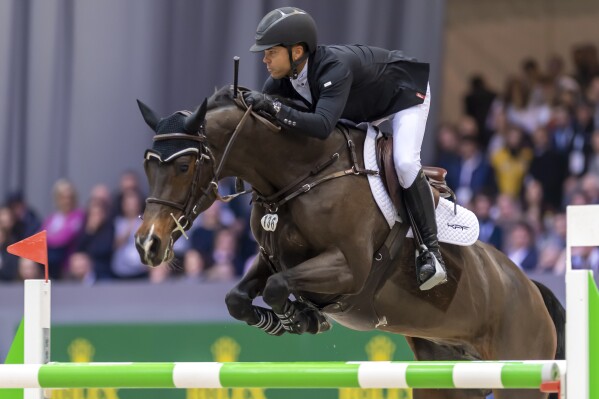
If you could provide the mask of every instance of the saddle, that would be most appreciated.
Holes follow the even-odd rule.
[[[403,188],[400,184],[395,168],[393,158],[393,136],[383,135],[377,139],[376,146],[377,163],[379,168],[379,173],[386,189],[396,209],[403,220],[407,220],[405,213],[405,207],[403,199]],[[433,194],[435,207],[438,205],[440,197],[447,198],[453,198],[455,204],[455,195],[453,191],[446,183],[445,178],[448,171],[440,167],[424,166],[422,168],[430,186]]]

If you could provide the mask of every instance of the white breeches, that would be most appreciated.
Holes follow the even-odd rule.
[[[393,130],[393,153],[396,172],[400,183],[402,187],[406,188],[410,187],[415,180],[422,166],[420,154],[430,106],[430,86],[427,86],[427,91],[425,99],[423,103],[401,111],[389,117]]]

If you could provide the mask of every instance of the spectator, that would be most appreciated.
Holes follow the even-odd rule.
[[[509,233],[507,245],[507,256],[520,268],[527,272],[531,272],[537,267],[538,255],[535,245],[535,238],[533,230],[526,222],[517,222]]]
[[[589,204],[599,204],[599,176],[591,174],[586,174],[580,178],[580,188],[585,194],[588,200]]]
[[[592,44],[583,44],[573,49],[573,60],[576,70],[575,77],[581,87],[588,87],[595,76],[599,76],[599,59],[596,46]]]
[[[522,130],[513,125],[508,130],[505,140],[505,146],[494,153],[491,157],[491,162],[495,175],[499,192],[517,198],[521,194],[524,178],[528,172],[529,167],[533,157],[532,149],[524,146],[524,138]]]
[[[479,144],[482,144],[482,139],[481,139],[477,124],[475,119],[469,116],[462,116],[459,121],[457,128],[457,133],[460,138],[466,137],[470,137],[475,139]]]
[[[542,233],[544,229],[543,223],[547,212],[544,201],[543,194],[543,188],[539,181],[532,179],[527,182],[524,189],[523,204],[523,212],[524,219],[533,229],[536,235],[538,235]]]
[[[494,192],[495,188],[495,183],[492,169],[480,150],[477,140],[471,135],[461,137],[459,149],[460,153],[460,162],[457,171],[450,177],[448,173],[448,183],[455,191],[459,203],[466,204],[471,201],[474,195],[484,190]]]
[[[527,58],[521,63],[522,76],[523,82],[529,95],[528,104],[527,103],[528,108],[538,106],[544,102],[543,98],[542,81],[543,77],[537,61],[531,58]]]
[[[65,179],[59,179],[54,185],[53,191],[54,197],[55,211],[48,216],[43,222],[42,229],[47,230],[48,261],[50,278],[60,278],[64,268],[66,268],[69,256],[74,250],[78,234],[83,224],[84,214],[82,210],[77,208],[78,200],[76,191],[72,183]]]
[[[591,149],[588,160],[588,172],[596,176],[599,176],[599,129],[596,129],[591,136],[591,140],[590,147]]]
[[[572,147],[572,142],[574,138],[574,131],[571,117],[567,109],[564,106],[560,105],[554,108],[553,113],[553,118],[550,130],[550,135],[552,138],[552,147],[557,151],[564,156],[568,156]]]
[[[579,91],[579,86],[575,79],[565,73],[564,68],[564,61],[562,57],[558,55],[551,55],[547,61],[547,75],[553,86],[554,94],[549,98],[550,102],[548,103],[553,104],[560,97],[560,93],[565,90]]]
[[[41,221],[37,214],[25,201],[21,191],[16,191],[8,194],[6,204],[10,208],[15,216],[16,220],[16,227],[17,241],[30,236],[40,231]]]
[[[485,192],[479,192],[474,196],[473,203],[473,210],[479,222],[479,240],[490,244],[494,246],[499,250],[502,250],[503,246],[503,229],[496,222],[491,215],[493,204],[492,196]]]
[[[481,137],[481,143],[483,150],[486,150],[492,131],[488,129],[486,122],[492,105],[495,99],[496,95],[493,91],[487,88],[485,81],[482,75],[477,74],[471,77],[470,82],[470,89],[464,99],[464,106],[465,114],[473,118],[476,122],[478,131]]]
[[[235,233],[230,229],[221,229],[216,233],[214,244],[214,249],[212,255],[212,266],[206,270],[206,281],[229,281],[236,275],[234,263],[235,262],[237,246]]]
[[[544,235],[539,240],[539,264],[536,271],[544,273],[560,274],[564,273],[565,266],[560,263],[565,260],[562,253],[565,249],[566,245],[566,217],[565,213],[558,213],[547,219],[547,226]]]
[[[18,258],[18,276],[21,281],[33,279],[40,279],[44,278],[44,266],[37,263],[31,260],[24,258]]]
[[[215,238],[219,230],[229,226],[233,223],[235,219],[233,214],[227,209],[223,207],[221,202],[215,202],[205,211],[200,215],[196,221],[197,226],[190,235],[190,247],[186,255],[186,261],[197,261],[197,256],[189,253],[196,250],[201,257],[201,266],[197,264],[192,267],[194,268],[201,267],[204,271],[213,265],[213,253],[215,242]]]
[[[596,129],[599,129],[599,74],[598,76],[593,77],[586,91],[586,98],[591,108],[593,117],[593,124]]]
[[[590,201],[586,194],[582,189],[578,188],[577,189],[573,191],[569,197],[569,205],[586,205],[590,204]]]
[[[68,269],[65,279],[71,281],[79,283],[88,286],[93,285],[96,281],[96,275],[93,262],[91,258],[87,253],[81,252],[76,252],[70,255]]]
[[[77,241],[76,250],[84,253],[88,255],[92,263],[95,278],[99,280],[106,280],[114,277],[111,267],[114,239],[114,225],[110,217],[110,212],[109,205],[104,197],[97,197],[92,196],[88,205],[86,212],[86,216],[83,228],[80,232]]]
[[[168,264],[164,263],[158,266],[149,268],[149,282],[153,284],[159,284],[164,282],[170,279],[171,275],[172,274]]]
[[[114,205],[112,197],[109,187],[105,184],[100,183],[93,186],[90,192],[88,203],[89,204],[95,201],[98,201],[106,205],[109,211],[110,211],[109,216],[110,220],[115,213],[114,209]]]
[[[539,259],[537,267],[534,271],[541,273],[555,274],[559,274],[560,267],[558,266],[561,258],[563,249],[556,245],[550,244],[543,248],[539,252]]]
[[[593,122],[590,107],[584,104],[581,104],[576,107],[576,114],[572,124],[573,134],[569,151],[569,171],[571,175],[578,177],[582,176],[586,172],[591,156],[591,136],[593,129]]]
[[[521,202],[517,199],[507,194],[498,194],[496,201],[496,214],[494,218],[501,227],[504,232],[510,231],[516,223],[518,223],[522,218]],[[505,243],[504,248],[505,250]]]
[[[114,249],[111,266],[112,273],[119,279],[139,279],[146,278],[148,274],[148,267],[142,264],[135,245],[135,239],[134,235],[141,224],[139,217],[142,209],[142,199],[138,191],[134,190],[129,190],[122,193],[119,214],[114,221],[115,232]]]
[[[204,279],[203,272],[205,268],[204,260],[200,253],[196,250],[188,250],[185,254],[183,265],[183,271],[182,280],[192,283],[198,282]]]
[[[494,153],[505,146],[505,137],[507,136],[507,132],[510,126],[507,120],[507,116],[506,112],[501,107],[495,110],[492,116],[492,121],[489,121],[489,124],[494,128],[485,156],[490,159],[490,155]]]
[[[562,196],[563,184],[567,176],[567,165],[566,158],[556,151],[551,147],[550,138],[547,129],[540,127],[535,130],[532,137],[534,146],[533,149],[534,154],[529,171],[530,176],[539,182],[542,186],[545,205],[550,209],[559,210],[562,203]]]
[[[115,204],[112,217],[122,216],[121,211],[122,211],[121,206],[123,198],[126,192],[135,191],[139,193],[141,197],[144,197],[143,192],[138,174],[132,170],[127,170],[122,173],[119,180],[119,184],[118,189],[114,194],[112,203]],[[143,211],[143,206],[142,209],[141,214]]]
[[[0,209],[0,229],[4,230],[7,236],[7,240],[13,242],[19,241],[21,238],[17,227],[17,223],[15,215],[10,207],[6,206],[2,206]]]
[[[599,272],[599,248],[590,246],[588,247],[576,247],[572,248],[572,269],[583,269],[592,270],[596,273]]]
[[[542,92],[537,90],[540,94],[536,95],[537,99],[532,102],[530,91],[524,81],[518,78],[512,77],[507,80],[504,101],[504,105],[508,123],[517,127],[527,134],[531,134],[536,128],[545,124],[550,120],[550,109],[548,105],[540,101],[544,98],[541,96]]]
[[[10,232],[0,226],[0,281],[7,282],[16,280],[18,276],[18,258],[15,256],[7,252],[7,247],[15,242],[10,238]]]
[[[444,124],[440,126],[436,135],[437,148],[435,165],[445,169],[448,171],[448,177],[457,173],[459,166],[459,155],[458,151],[459,147],[459,138],[455,127],[449,124]]]

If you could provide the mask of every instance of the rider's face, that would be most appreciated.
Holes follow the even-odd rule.
[[[266,65],[268,71],[273,79],[280,79],[285,77],[289,75],[291,68],[288,52],[286,48],[282,46],[275,46],[264,51],[263,61]]]

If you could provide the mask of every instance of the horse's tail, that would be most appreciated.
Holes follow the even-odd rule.
[[[555,325],[557,336],[557,346],[555,359],[560,360],[565,359],[565,331],[566,313],[564,308],[551,290],[544,285],[538,282],[533,280],[533,282],[539,290],[543,298],[546,307]]]

